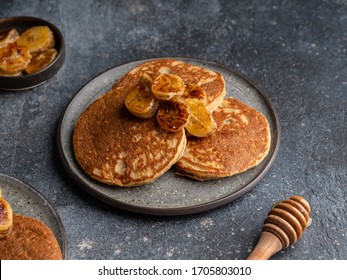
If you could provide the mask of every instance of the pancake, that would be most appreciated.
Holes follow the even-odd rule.
[[[243,172],[259,164],[266,156],[270,147],[270,131],[268,122],[265,116],[259,112],[238,100],[231,98],[227,98],[223,102],[212,114],[217,124],[217,129],[213,134],[205,138],[199,138],[189,137],[183,157],[176,164],[178,174],[200,180],[204,180],[213,179],[230,176]]]
[[[165,172],[182,156],[186,143],[186,139],[184,129],[174,133],[161,129],[154,118],[145,120],[135,117],[128,112],[123,103],[124,99],[122,88],[116,88],[92,104],[81,116],[78,121],[75,128],[73,141],[75,154],[76,158],[85,172],[95,179],[110,185],[124,186],[134,186],[146,184],[151,182],[160,176]]]
[[[11,233],[4,238],[0,238],[0,259],[3,260],[62,260],[62,255],[61,250],[57,241],[51,230],[43,223],[33,218],[14,214],[13,217],[13,227]]]
[[[207,100],[206,107],[212,112],[221,104],[226,94],[225,83],[223,76],[220,73],[212,71],[208,69],[173,59],[159,59],[155,60],[152,60],[146,63],[140,65],[134,68],[128,73],[127,73],[123,79],[123,83],[133,85],[145,72],[150,73],[155,77],[161,74],[174,74],[181,77],[185,84],[191,84],[201,86],[205,91],[207,95]]]

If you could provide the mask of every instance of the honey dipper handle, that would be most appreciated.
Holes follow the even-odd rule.
[[[261,235],[259,240],[256,246],[248,257],[247,260],[266,260],[268,259],[277,252],[281,250],[283,246],[280,240],[273,234],[269,232],[264,231]]]

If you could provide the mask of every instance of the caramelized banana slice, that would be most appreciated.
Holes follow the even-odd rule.
[[[155,77],[153,73],[145,72],[142,77],[141,77],[139,82],[141,86],[146,87],[148,87],[150,90]]]
[[[185,100],[189,107],[190,111],[190,116],[187,124],[185,127],[189,134],[198,137],[204,137],[208,136],[212,134],[216,128],[216,124],[211,113],[207,109],[203,103],[199,100],[194,98],[189,98]]]
[[[11,43],[15,43],[19,38],[20,37],[19,34],[16,29],[10,29],[5,31],[1,33],[0,34],[0,48],[2,48],[6,46]]]
[[[190,112],[189,113],[189,108],[186,103],[182,100],[178,98],[174,98],[174,99],[166,101],[162,101],[159,106],[159,108],[156,117],[159,124],[163,129],[168,131],[175,132],[180,130],[185,127],[188,121]]]
[[[27,47],[31,53],[39,52],[54,47],[55,41],[53,33],[48,26],[36,26],[28,29],[20,35],[20,37],[17,42],[18,45]]]
[[[4,48],[0,48],[0,69],[1,69],[7,72],[16,72],[24,70],[28,65],[30,62],[32,56],[31,55],[29,51],[26,47],[20,47],[15,43],[13,44],[9,44],[5,47]]]
[[[125,105],[128,110],[134,115],[140,118],[146,119],[152,117],[157,111],[159,105],[159,101],[154,97],[148,87],[144,87],[140,85],[138,85],[130,91],[127,95],[125,101]]]
[[[0,76],[20,76],[22,75],[22,71],[10,72],[6,71],[2,69],[0,69]]]
[[[192,84],[187,84],[186,83],[184,92],[182,96],[182,97],[186,99],[189,98],[194,98],[199,100],[204,104],[206,104],[207,100],[207,95],[205,91],[202,87]]]
[[[27,74],[31,74],[39,71],[49,65],[57,56],[57,50],[53,48],[49,48],[51,49],[48,49],[38,53],[34,53],[30,62],[25,71]]]
[[[183,81],[179,76],[172,74],[160,74],[153,82],[151,88],[153,94],[156,98],[164,100],[169,100],[174,97],[178,97],[182,95],[184,91],[185,87],[185,85]]]
[[[13,216],[12,209],[10,205],[1,195],[1,190],[0,193],[0,238],[6,237],[10,232],[11,232],[13,223]]]

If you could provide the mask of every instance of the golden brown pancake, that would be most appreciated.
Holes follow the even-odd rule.
[[[14,214],[13,217],[13,227],[11,233],[5,237],[0,239],[0,259],[3,260],[62,260],[62,255],[61,250],[55,237],[51,230],[43,223],[33,218]]]
[[[199,138],[189,137],[184,154],[177,164],[178,174],[190,177],[199,180],[204,180],[230,176],[243,172],[257,165],[264,159],[268,152],[270,147],[270,131],[268,122],[264,115],[240,101],[232,98],[228,98],[213,112],[213,116],[217,124],[217,129],[213,134],[205,138]]]
[[[159,127],[155,118],[144,120],[131,115],[124,106],[122,92],[119,88],[115,88],[114,90],[108,93],[88,107],[86,111],[80,117],[75,128],[73,141],[74,145],[75,156],[82,167],[92,178],[111,185],[126,186],[131,186],[142,185],[151,182],[160,176],[170,168],[182,156],[186,142],[186,137],[183,129],[175,133],[165,131]]]
[[[127,84],[133,84],[134,80],[138,80],[145,72],[150,73],[155,77],[161,74],[174,74],[181,77],[185,84],[191,84],[201,86],[206,91],[207,97],[207,102],[206,107],[212,112],[221,104],[226,94],[224,77],[220,73],[212,71],[208,69],[173,59],[159,59],[157,60],[152,60],[146,63],[140,65],[131,70],[124,78],[127,81],[122,81]]]

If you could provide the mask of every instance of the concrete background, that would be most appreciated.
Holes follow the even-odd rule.
[[[347,1],[326,1],[137,1],[45,0],[28,2],[0,0],[0,18],[23,15],[45,18],[60,28],[65,38],[67,53],[65,64],[54,77],[41,86],[22,92],[0,91],[0,172],[16,177],[43,193],[56,208],[64,224],[69,244],[69,259],[245,259],[257,241],[264,220],[272,204],[295,194],[303,196],[311,203],[313,223],[298,242],[273,257],[273,259],[347,259],[347,217],[346,213],[347,181],[347,115]],[[240,198],[229,204],[207,212],[179,217],[154,217],[130,213],[105,205],[89,195],[73,182],[64,169],[57,154],[56,135],[58,120],[69,102],[83,85],[106,70],[129,61],[165,56],[184,56],[214,61],[236,70],[254,80],[267,95],[278,112],[281,125],[281,144],[278,156],[270,171],[256,187]]]

